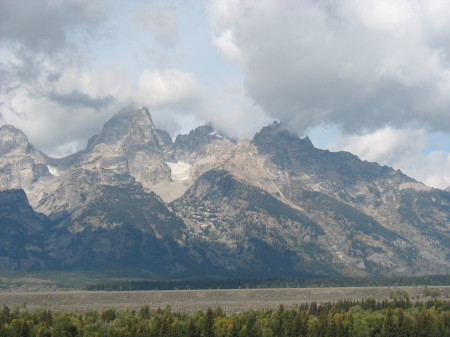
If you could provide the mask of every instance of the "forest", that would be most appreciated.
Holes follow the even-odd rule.
[[[420,303],[413,303],[407,297],[381,301],[370,299],[358,301],[340,301],[333,303],[306,303],[290,309],[280,306],[275,310],[252,310],[228,315],[220,308],[197,312],[191,315],[184,313],[172,312],[171,308],[152,310],[146,304],[137,311],[127,308],[121,310],[111,309],[101,312],[78,313],[56,312],[45,310],[35,312],[21,311],[4,306],[0,313],[0,337],[13,336],[35,337],[52,336],[64,337],[75,336],[115,336],[190,337],[310,337],[347,336],[386,336],[417,337],[450,336],[450,302],[435,299]]]

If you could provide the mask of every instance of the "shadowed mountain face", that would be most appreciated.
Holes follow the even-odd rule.
[[[170,204],[188,224],[191,241],[203,248],[209,258],[213,263],[232,271],[259,273],[266,271],[274,275],[278,273],[294,275],[335,274],[337,268],[331,265],[332,256],[316,243],[318,237],[324,233],[321,227],[301,212],[286,205],[264,190],[236,180],[231,173],[225,171],[211,170],[199,177],[191,188],[179,199]]]
[[[36,213],[29,204],[26,195],[23,190],[6,190],[0,192],[0,270],[30,269],[32,270],[46,268],[48,259],[42,244],[43,238],[43,234],[47,229],[49,225],[49,221],[44,215]]]
[[[450,272],[450,192],[430,188],[388,167],[366,162],[349,153],[317,150],[308,138],[302,139],[289,133],[278,122],[265,127],[250,141],[235,142],[218,133],[209,125],[202,126],[185,135],[178,135],[174,143],[167,132],[155,128],[148,110],[142,109],[120,113],[107,122],[101,132],[90,140],[85,150],[62,159],[51,159],[33,147],[22,132],[11,126],[2,126],[0,132],[0,269],[50,269],[143,270],[152,271],[156,277],[273,276],[309,276],[347,274],[435,274]]]

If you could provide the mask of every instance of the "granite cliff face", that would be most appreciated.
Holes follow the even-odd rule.
[[[31,145],[23,132],[13,126],[5,125],[0,128],[0,190],[19,189],[25,189],[29,198],[40,192],[51,179],[52,175],[49,171],[49,166],[50,159]]]
[[[239,276],[303,276],[335,274],[411,274],[446,273],[450,271],[450,193],[428,187],[388,167],[366,162],[349,153],[317,150],[308,138],[302,139],[289,133],[278,122],[263,128],[251,141],[244,140],[237,143],[218,133],[209,125],[199,127],[188,134],[177,136],[175,141],[164,131],[155,128],[148,110],[142,108],[134,111],[121,112],[108,121],[101,132],[90,139],[85,150],[62,159],[50,158],[33,147],[22,132],[11,126],[0,127],[0,188],[5,202],[0,201],[0,230],[4,249],[0,251],[0,269],[56,269],[123,268],[152,270],[158,276],[230,275]]]

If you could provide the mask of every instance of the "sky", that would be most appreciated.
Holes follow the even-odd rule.
[[[0,125],[11,124],[23,130],[34,146],[51,156],[60,157],[83,149],[91,136],[99,132],[106,121],[118,111],[147,106],[157,127],[166,130],[174,137],[204,123],[210,123],[219,131],[236,139],[250,138],[264,126],[277,119],[292,132],[302,137],[309,136],[316,147],[337,151],[350,151],[362,159],[390,166],[430,186],[443,189],[450,185],[450,19],[450,3],[446,0],[184,0],[0,0]]]

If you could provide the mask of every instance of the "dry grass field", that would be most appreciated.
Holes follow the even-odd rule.
[[[103,311],[110,308],[115,308],[119,310],[130,309],[138,309],[144,305],[149,305],[151,309],[163,308],[170,306],[172,311],[192,313],[202,309],[221,307],[227,314],[252,309],[275,308],[282,304],[286,307],[294,307],[301,303],[314,301],[318,302],[335,301],[346,299],[357,300],[365,298],[389,299],[393,287],[349,287],[347,288],[312,288],[278,289],[250,289],[228,290],[190,290],[156,291],[105,292],[71,291],[31,292],[0,292],[0,305],[6,305],[11,308],[25,309],[30,311],[48,309],[59,311],[73,311],[77,312],[96,311]],[[396,288],[406,291],[412,300],[426,300],[424,293],[424,287],[419,286],[415,287],[400,287]],[[438,290],[442,299],[448,300],[450,296],[450,287],[431,287],[427,289]]]

